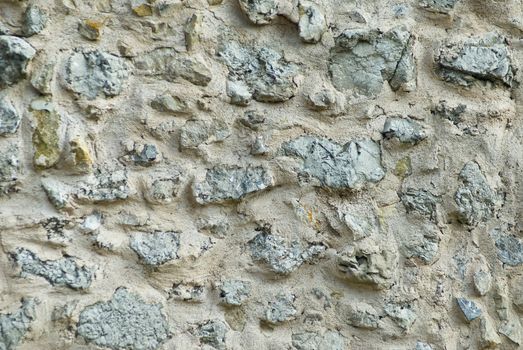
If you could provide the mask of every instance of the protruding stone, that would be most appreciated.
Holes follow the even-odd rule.
[[[226,350],[226,334],[228,330],[227,325],[223,322],[219,320],[209,320],[199,325],[197,329],[196,333],[199,338],[201,343],[209,345],[215,349],[220,350]]]
[[[152,350],[157,349],[169,337],[169,326],[159,304],[148,304],[138,296],[129,292],[126,288],[120,287],[115,292],[110,300],[106,302],[99,302],[86,307],[80,314],[76,332],[87,341],[102,347],[109,347],[113,349]]]
[[[187,21],[184,28],[184,32],[186,47],[187,51],[192,51],[199,42],[199,34],[200,36],[202,17],[198,14],[193,14]]]
[[[149,203],[156,204],[167,204],[173,202],[178,195],[182,184],[182,173],[178,170],[174,168],[167,171],[161,169],[151,174],[148,174],[144,176],[145,181],[144,196]]]
[[[396,138],[402,143],[412,144],[413,145],[418,143],[423,140],[427,137],[426,133],[421,125],[415,121],[399,117],[388,117],[385,122],[384,127],[382,133],[385,138],[389,139]]]
[[[241,106],[245,106],[249,105],[252,98],[252,93],[250,88],[245,81],[240,80],[238,81],[231,80],[227,80],[226,87],[226,93],[229,98],[230,96],[230,103],[236,105]]]
[[[26,77],[28,70],[28,65],[29,63],[36,53],[36,50],[28,43],[24,40],[14,36],[4,35],[0,35],[0,89],[17,83]]]
[[[480,337],[479,344],[482,349],[487,349],[494,348],[498,346],[502,343],[500,338],[496,331],[493,323],[490,318],[491,317],[485,316],[480,317]]]
[[[129,245],[146,265],[158,266],[166,263],[171,260],[178,258],[177,254],[180,243],[180,233],[171,231],[164,232],[158,231],[160,232],[146,233],[137,233],[133,235]]]
[[[75,194],[78,200],[82,201],[95,203],[106,202],[114,202],[114,201],[127,199],[130,193],[127,170],[124,168],[115,167],[106,165],[102,165],[94,169],[92,178],[88,182],[81,184]]]
[[[79,266],[74,258],[70,257],[65,257],[55,260],[41,260],[32,252],[24,248],[18,248],[10,254],[12,258],[21,269],[22,276],[31,275],[42,277],[55,286],[66,286],[72,289],[79,290],[87,289],[91,284],[94,274],[93,269],[83,266]]]
[[[89,149],[86,143],[83,138],[79,137],[74,137],[69,141],[69,145],[71,154],[72,167],[80,173],[88,173],[91,169],[93,164],[93,160]]]
[[[201,283],[194,281],[185,282],[185,281],[174,282],[172,289],[169,290],[169,299],[177,300],[192,303],[201,303],[205,301],[206,295],[205,290],[205,286]]]
[[[143,167],[148,167],[158,163],[161,161],[162,157],[156,145],[152,144],[132,143],[131,141],[127,154],[119,158],[125,164],[132,164]]]
[[[366,303],[360,302],[349,305],[348,310],[347,319],[347,323],[357,328],[370,329],[370,330],[375,329],[381,327],[381,323],[379,315],[374,307]]]
[[[161,112],[166,112],[176,114],[192,114],[191,110],[187,103],[181,98],[175,95],[167,94],[157,96],[154,100],[151,101],[151,107]]]
[[[450,121],[455,125],[457,125],[463,121],[463,117],[462,116],[465,112],[468,107],[464,104],[459,104],[454,107],[449,106],[445,100],[441,100],[438,104],[431,109],[431,113],[437,115]]]
[[[36,126],[34,130],[32,140],[34,148],[34,163],[37,168],[44,169],[50,168],[58,163],[62,151],[61,136],[61,118],[59,114],[55,109],[53,103],[45,100],[36,100],[31,103],[32,113],[36,121]]]
[[[483,314],[480,308],[472,301],[468,300],[464,298],[456,298],[457,302],[466,319],[470,322],[479,317]]]
[[[46,25],[48,20],[48,16],[41,8],[31,3],[26,9],[24,13],[23,20],[22,33],[26,36],[31,36],[40,33],[44,29]]]
[[[30,329],[31,325],[36,318],[35,307],[36,309],[37,300],[30,298],[25,298],[21,300],[22,305],[19,309],[12,313],[0,314],[0,349],[5,350],[12,350],[16,349],[23,339],[25,335]]]
[[[92,19],[89,19],[79,22],[78,26],[78,30],[81,36],[88,40],[95,41],[100,39],[102,32],[104,24],[102,21]]]
[[[273,300],[269,301],[268,306],[265,310],[262,320],[267,323],[272,325],[276,325],[295,319],[297,315],[297,311],[294,305],[296,298],[294,294],[287,292],[285,293],[283,292],[275,296]]]
[[[326,21],[324,16],[322,12],[318,6],[313,3],[305,1],[301,1],[299,4],[299,8],[300,16],[298,24],[299,28],[299,34],[301,39],[305,42],[312,43],[316,43],[320,41],[322,36],[326,29]]]
[[[251,283],[247,281],[237,280],[232,279],[230,280],[226,280],[221,283],[219,287],[219,296],[222,303],[226,305],[237,306],[242,305],[243,302],[248,298],[251,291]]]
[[[278,4],[276,0],[239,0],[240,7],[245,14],[251,22],[260,25],[267,24],[271,22],[278,14]]]
[[[42,186],[49,200],[54,207],[59,210],[65,209],[65,210],[74,208],[74,205],[72,196],[73,188],[63,183],[52,178],[42,178]]]
[[[45,61],[34,67],[31,77],[30,83],[38,92],[44,95],[50,95],[52,92],[52,83],[54,76],[55,63],[50,61]]]
[[[15,108],[10,100],[5,96],[0,97],[0,135],[4,136],[8,134],[12,134],[17,131],[21,121],[21,116]]]
[[[426,343],[422,342],[418,340],[416,343],[416,345],[415,350],[433,350],[432,346]]]
[[[490,273],[486,267],[481,267],[474,273],[473,278],[474,286],[479,295],[482,296],[486,295],[490,289],[492,280],[491,274]]]

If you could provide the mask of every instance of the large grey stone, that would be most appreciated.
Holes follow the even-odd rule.
[[[207,170],[205,180],[201,182],[195,182],[193,185],[193,193],[196,200],[199,204],[217,203],[230,200],[238,200],[244,197],[248,194],[264,190],[273,185],[273,179],[271,174],[264,166],[248,166],[244,168],[236,166],[219,165]]]
[[[413,42],[410,32],[405,27],[396,27],[382,34],[379,30],[351,29],[345,31],[336,38],[335,45],[331,50],[329,69],[334,86],[341,91],[348,90],[363,96],[374,97],[379,94],[382,89],[384,81],[388,81],[393,90],[413,91],[416,86],[416,68],[411,47]]]
[[[260,48],[243,45],[237,42],[228,42],[219,46],[218,54],[229,69],[229,80],[233,82],[242,82],[254,99],[260,102],[282,102],[288,100],[294,96],[297,88],[294,79],[298,72],[298,67],[294,64],[289,62],[279,53],[269,48],[264,47]],[[248,99],[244,95],[243,100]]]
[[[337,189],[359,189],[367,182],[378,182],[384,177],[385,172],[381,165],[381,154],[379,146],[374,142],[370,140],[352,141],[344,145],[340,145],[323,138],[318,138],[311,136],[303,136],[283,144],[282,148],[285,155],[298,157],[303,160],[303,165],[300,171],[300,175],[304,175],[315,178],[319,181],[321,186]]]
[[[226,334],[228,330],[227,325],[223,322],[219,320],[209,320],[199,325],[196,333],[199,338],[201,343],[210,345],[212,347],[219,350],[226,350]]]
[[[235,306],[241,305],[248,297],[251,291],[251,283],[246,281],[232,279],[223,281],[219,287],[219,296],[223,304]]]
[[[305,1],[301,1],[299,5],[300,16],[298,24],[300,38],[305,42],[312,43],[316,43],[320,41],[322,36],[325,31],[327,27],[325,18],[322,12],[318,6],[313,3]]]
[[[502,83],[507,86],[512,86],[515,70],[513,66],[509,49],[503,37],[495,33],[488,33],[480,38],[475,37],[459,42],[450,42],[442,45],[437,53],[436,62],[438,63],[440,76],[445,80],[459,85],[468,86],[472,84],[476,79]]]
[[[65,257],[55,260],[42,260],[29,250],[24,248],[18,248],[10,254],[12,259],[20,266],[23,275],[33,275],[45,278],[51,284],[55,286],[66,286],[72,289],[79,290],[87,289],[91,284],[94,274],[94,270],[85,266],[79,266],[74,258],[70,257]]]
[[[34,299],[26,298],[22,300],[22,306],[16,312],[5,314],[0,314],[0,350],[14,350],[19,345],[30,328],[31,324],[36,319],[35,308],[37,301]]]
[[[85,183],[81,184],[75,192],[76,197],[81,201],[97,203],[104,202],[113,202],[119,200],[123,200],[128,198],[130,191],[127,170],[124,168],[103,165],[96,168],[93,173],[91,180]]]
[[[136,233],[131,237],[130,246],[145,264],[155,266],[161,265],[169,261],[178,258],[177,254],[180,242],[180,233],[171,231],[163,232],[146,233]]]
[[[370,330],[379,328],[381,325],[380,316],[374,307],[369,304],[361,302],[357,302],[349,305],[347,312],[347,323],[357,328],[370,329]]]
[[[121,58],[103,51],[95,50],[75,50],[69,57],[66,62],[64,79],[66,88],[90,100],[102,95],[108,97],[119,95],[123,90],[125,82],[129,75],[129,68],[126,62]]]
[[[4,135],[11,134],[15,133],[18,129],[21,120],[21,116],[15,108],[12,103],[8,98],[4,96],[5,97],[0,97],[0,135]]]
[[[417,316],[413,309],[411,305],[407,304],[388,303],[384,307],[385,313],[395,321],[397,325],[406,331],[409,331],[416,320]]]
[[[193,120],[188,120],[181,129],[180,138],[180,146],[183,148],[195,148],[202,144],[206,144],[216,142],[220,142],[229,137],[231,133],[227,124],[223,120],[217,119],[209,120],[195,119]]]
[[[149,350],[157,349],[169,336],[169,329],[168,324],[159,304],[149,304],[145,302],[138,296],[130,292],[126,288],[120,287],[115,292],[110,300],[106,302],[100,302],[86,307],[80,314],[76,332],[87,341],[99,346],[114,349]]]
[[[4,35],[0,35],[0,89],[1,89],[14,84],[25,78],[27,73],[28,64],[35,55],[36,51],[29,43],[22,39],[14,36]]]
[[[48,17],[46,13],[39,7],[31,3],[26,9],[24,13],[22,31],[25,36],[31,36],[40,33],[45,27],[48,21]]]

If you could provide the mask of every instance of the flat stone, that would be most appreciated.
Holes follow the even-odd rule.
[[[87,341],[101,347],[108,347],[114,349],[149,350],[157,349],[169,337],[169,326],[159,304],[149,304],[143,301],[139,296],[129,292],[126,288],[120,287],[114,293],[111,299],[106,302],[98,302],[83,309],[80,314],[76,332]]]
[[[192,114],[192,111],[186,102],[181,98],[175,95],[167,94],[157,96],[154,100],[151,101],[151,107],[156,110],[162,112],[166,112],[176,114]]]
[[[419,6],[424,9],[430,12],[443,14],[447,14],[452,11],[459,0],[419,0]]]
[[[171,231],[166,232],[140,233],[135,233],[132,237],[130,243],[131,248],[140,258],[146,265],[158,266],[166,263],[171,260],[178,258],[177,254],[180,244],[180,233]]]
[[[482,312],[480,308],[472,301],[468,300],[464,298],[456,298],[458,304],[465,317],[469,322],[474,320],[482,315]]]
[[[22,39],[14,36],[4,35],[0,35],[0,89],[17,83],[26,77],[28,65],[36,53],[36,50],[28,43]]]
[[[54,76],[55,63],[49,61],[41,63],[39,66],[34,67],[32,73],[30,82],[33,87],[40,93],[44,95],[50,95],[52,92],[52,83]]]
[[[335,189],[359,189],[367,182],[378,182],[384,177],[385,172],[381,165],[381,154],[379,146],[371,140],[351,141],[344,145],[340,145],[323,138],[318,138],[311,136],[303,136],[283,144],[282,148],[285,155],[297,157],[303,159],[303,165],[300,171],[300,175],[312,177],[318,180],[321,186],[328,187]]]
[[[384,310],[386,314],[390,317],[403,329],[408,332],[418,317],[410,305],[406,305],[389,303],[384,306]]]
[[[10,134],[14,134],[18,130],[21,120],[21,116],[15,108],[10,100],[5,96],[0,97],[0,135],[3,136]]]
[[[86,289],[90,286],[94,276],[94,270],[84,266],[79,266],[74,258],[70,257],[65,257],[55,260],[42,260],[29,250],[24,248],[17,248],[14,252],[10,253],[11,258],[20,266],[22,272],[22,276],[27,275],[33,275],[42,277],[54,286],[66,286],[75,290],[82,290]]]
[[[382,133],[385,138],[389,139],[393,138],[397,138],[400,142],[413,145],[418,143],[423,140],[427,137],[426,133],[421,125],[415,121],[399,117],[388,117],[385,122]]]
[[[61,128],[62,123],[60,114],[56,111],[53,103],[42,99],[36,100],[31,103],[32,114],[36,120],[36,126],[33,132],[32,140],[34,149],[33,161],[35,166],[40,169],[45,169],[50,168],[57,164],[60,159],[62,151]]]
[[[489,316],[482,316],[480,319],[480,335],[479,344],[482,349],[493,348],[497,347],[497,346],[501,345],[502,341],[497,333],[493,323]]]
[[[271,22],[278,14],[278,4],[276,0],[239,0],[240,7],[243,12],[252,23],[260,25],[267,24]]]
[[[201,182],[194,182],[192,191],[195,199],[199,204],[218,203],[231,200],[239,200],[249,194],[261,191],[273,186],[274,181],[270,172],[264,166],[248,166],[244,168],[236,166],[219,165],[207,170],[205,180]]]
[[[65,209],[69,209],[74,207],[72,194],[75,190],[70,186],[52,178],[42,178],[42,186],[49,200],[54,207],[59,210]]]
[[[91,203],[112,202],[127,199],[130,193],[127,170],[123,168],[106,165],[104,164],[93,170],[93,174],[90,181],[81,184],[74,194],[78,200]]]
[[[88,99],[92,100],[99,96],[112,97],[118,95],[123,91],[124,85],[129,75],[129,68],[126,62],[121,58],[105,52],[97,50],[75,50],[69,57],[66,63],[64,81],[67,89]]]
[[[295,319],[297,315],[297,311],[294,304],[296,297],[293,293],[283,292],[276,295],[274,299],[269,302],[262,319],[265,322],[272,325],[277,325]]]
[[[26,298],[22,299],[22,305],[19,309],[12,313],[0,314],[0,350],[15,350],[22,341],[25,335],[30,330],[31,324],[36,320],[36,313],[35,311],[37,300],[30,298]]]

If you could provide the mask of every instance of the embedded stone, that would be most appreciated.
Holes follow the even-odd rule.
[[[347,319],[347,323],[357,328],[370,329],[370,330],[379,328],[381,325],[380,317],[376,310],[370,304],[359,302],[354,304],[350,304],[348,308]]]
[[[198,14],[193,14],[187,21],[184,28],[184,32],[185,40],[187,51],[193,50],[195,46],[199,43],[199,36],[201,29],[202,16]]]
[[[87,341],[98,346],[107,347],[114,349],[149,350],[157,349],[169,336],[169,326],[159,304],[149,304],[137,295],[130,292],[126,288],[120,287],[114,293],[111,299],[105,302],[98,302],[83,309],[80,314],[76,332]]]
[[[499,227],[491,231],[491,237],[493,238],[497,252],[497,256],[500,261],[510,266],[517,266],[523,263],[523,241],[519,238],[509,234],[503,233]]]
[[[103,22],[96,20],[88,19],[83,21],[79,22],[78,26],[78,30],[81,36],[89,40],[94,41],[99,40],[102,34],[103,28]]]
[[[8,134],[13,134],[18,130],[21,120],[21,116],[15,108],[10,100],[5,96],[0,97],[0,135],[4,136]]]
[[[74,208],[72,194],[74,191],[72,187],[68,185],[56,180],[52,178],[42,178],[42,187],[44,190],[50,203],[58,210]]]
[[[315,332],[311,332],[293,333],[291,338],[292,340],[292,346],[297,350],[341,350],[345,349],[345,343],[343,338],[338,332],[334,331],[327,331],[322,335]]]
[[[464,120],[462,116],[465,113],[467,106],[461,103],[453,107],[448,105],[446,101],[442,100],[436,106],[431,109],[431,113],[437,115],[450,121],[455,125],[457,125]]]
[[[410,305],[406,305],[389,303],[384,306],[384,310],[386,314],[394,320],[400,327],[406,331],[409,331],[417,318],[416,314]]]
[[[160,170],[145,176],[144,198],[150,203],[155,204],[167,204],[173,202],[178,195],[181,188],[182,180],[182,173],[175,169],[169,170],[171,171]]]
[[[30,82],[33,87],[40,93],[44,95],[50,95],[52,92],[52,84],[54,73],[55,63],[51,62],[43,62],[38,66],[34,68],[32,73]]]
[[[0,196],[11,193],[17,191],[17,186],[19,182],[21,167],[19,156],[19,150],[17,146],[13,145],[9,145],[5,151],[0,152]]]
[[[338,98],[335,93],[335,92],[330,89],[324,88],[313,92],[307,95],[308,104],[311,109],[319,111],[322,111],[334,108],[338,102]]]
[[[158,231],[159,232],[147,233],[138,232],[133,235],[130,242],[130,247],[140,258],[146,265],[158,266],[166,263],[171,260],[178,258],[177,254],[180,243],[180,233],[171,231],[164,232]]]
[[[240,81],[227,80],[226,87],[226,93],[229,98],[230,96],[230,103],[235,105],[242,106],[247,106],[250,102],[253,96],[250,88],[245,81],[239,80]]]
[[[475,289],[481,297],[487,294],[490,289],[491,285],[492,279],[490,272],[488,271],[486,267],[481,267],[483,268],[480,268],[476,271],[475,272],[473,276],[473,281]]]
[[[189,57],[180,57],[177,61],[175,65],[176,69],[175,72],[182,78],[190,82],[195,85],[200,86],[207,86],[212,79],[212,73],[210,69],[204,63],[199,60]]]
[[[206,144],[224,141],[231,133],[227,124],[223,120],[217,119],[210,120],[196,119],[188,120],[181,129],[180,138],[180,146],[183,148],[195,148],[202,144]]]
[[[313,3],[307,2],[300,2],[299,7],[300,16],[298,24],[300,38],[305,42],[312,43],[316,43],[320,41],[322,36],[325,31],[327,27],[325,18],[319,7]]]
[[[278,4],[276,0],[239,0],[240,7],[243,12],[252,23],[260,25],[267,24],[271,22],[278,14]]]
[[[428,191],[423,189],[407,188],[400,196],[402,202],[408,212],[416,212],[432,220],[436,220],[436,215],[437,203],[439,202],[439,198]]]
[[[226,334],[228,330],[227,325],[223,322],[219,320],[208,320],[198,326],[196,333],[199,338],[201,343],[209,345],[215,349],[222,350],[226,350]]]
[[[81,201],[96,203],[105,202],[114,202],[114,201],[127,199],[130,193],[127,170],[123,168],[102,165],[93,170],[93,175],[89,181],[80,185],[78,189],[75,193],[76,197]]]
[[[125,82],[129,75],[129,69],[127,63],[121,58],[105,52],[97,50],[75,50],[67,60],[65,70],[65,87],[71,91],[90,100],[92,100],[99,96],[112,97],[120,94],[123,90]]]
[[[153,165],[161,161],[161,154],[158,149],[156,145],[152,144],[142,144],[134,143],[128,153],[119,159],[125,164],[132,164],[143,167],[148,167]]]
[[[346,30],[335,39],[335,45],[331,52],[329,70],[334,86],[341,91],[350,91],[357,94],[369,97],[375,97],[381,92],[384,81],[388,81],[393,90],[413,91],[416,87],[416,66],[413,56],[412,49],[413,39],[410,33],[403,27],[396,27],[384,33],[377,30],[355,29]]]
[[[37,302],[35,299],[29,298],[25,298],[21,300],[22,305],[19,309],[12,313],[0,314],[0,350],[15,350],[22,341],[25,335],[29,330],[36,317],[35,309]]]
[[[415,350],[433,350],[432,346],[426,343],[419,341],[417,341],[416,344]]]
[[[323,138],[318,138],[311,136],[303,136],[283,144],[282,148],[285,155],[297,157],[303,159],[303,165],[299,173],[306,178],[311,177],[319,181],[320,186],[329,187],[335,189],[359,189],[367,182],[378,182],[384,177],[385,172],[381,165],[381,152],[379,146],[374,142],[370,140],[354,141],[349,142],[344,145],[340,145]]]
[[[393,138],[397,138],[401,143],[405,143],[414,145],[425,139],[427,137],[426,133],[423,128],[420,124],[412,120],[399,117],[388,117],[385,122],[382,133],[385,138],[389,139]]]
[[[472,321],[480,316],[481,316],[482,312],[480,308],[472,301],[468,300],[464,298],[456,298],[457,302],[461,310],[466,318],[469,322]]]
[[[32,140],[34,148],[34,153],[33,160],[36,167],[42,169],[50,168],[58,163],[62,151],[61,136],[61,116],[55,109],[53,103],[45,100],[36,100],[31,103],[32,113],[36,120],[36,126],[33,132]]]
[[[480,38],[473,38],[467,39],[461,42],[450,42],[442,45],[439,50],[435,59],[439,67],[439,74],[443,80],[459,85],[465,86],[469,86],[476,80],[490,81],[496,83],[500,83],[510,87],[514,79],[515,69],[512,64],[511,55],[508,47],[505,43],[505,38],[495,33],[488,33]]]
[[[251,283],[246,281],[231,279],[233,280],[226,280],[221,283],[219,287],[219,296],[222,303],[226,305],[237,306],[242,305],[243,302],[248,298],[251,291]]]
[[[443,14],[447,14],[452,11],[459,0],[419,0],[419,6],[424,9],[430,12]]]
[[[495,348],[502,343],[500,338],[496,331],[493,323],[490,318],[491,317],[485,316],[480,317],[480,335],[479,344],[482,349]]]
[[[223,165],[219,165],[207,170],[205,180],[200,182],[195,182],[192,187],[193,194],[196,200],[200,204],[218,203],[230,200],[239,200],[249,194],[261,191],[273,186],[274,181],[270,172],[264,166],[251,166],[243,167]]]
[[[264,315],[262,319],[263,321],[273,325],[276,325],[295,319],[297,315],[297,311],[294,305],[296,298],[294,294],[286,292],[282,292],[275,296],[273,300],[269,301],[267,308],[265,310]]]
[[[66,286],[75,290],[83,290],[88,288],[91,284],[94,274],[94,270],[85,266],[79,266],[74,258],[68,256],[55,260],[42,260],[29,250],[24,248],[17,248],[14,252],[10,253],[11,258],[21,268],[22,276],[31,275],[42,277],[48,281],[52,286]]]
[[[79,137],[74,137],[69,141],[70,157],[71,166],[79,173],[88,173],[91,169],[93,164],[93,160],[89,149],[83,138]]]
[[[147,0],[131,0],[131,8],[134,14],[140,17],[152,16],[152,14],[153,14],[151,5],[149,4]]]
[[[22,33],[26,36],[31,36],[40,33],[45,27],[48,21],[48,17],[46,13],[39,7],[31,3],[26,9],[23,16],[23,20]]]
[[[169,292],[169,299],[177,300],[194,303],[200,303],[204,302],[206,296],[205,293],[205,287],[201,283],[193,282],[181,282],[177,283],[174,283],[172,288]]]
[[[167,112],[176,114],[180,113],[181,114],[192,114],[191,110],[187,103],[177,96],[169,94],[162,95],[158,95],[155,99],[151,101],[151,107],[156,110],[162,112]]]
[[[24,40],[15,36],[5,35],[0,35],[0,89],[17,83],[26,77],[29,63],[36,53],[36,50],[28,43]]]

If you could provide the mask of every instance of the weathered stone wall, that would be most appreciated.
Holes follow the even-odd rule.
[[[324,0],[59,0],[30,1],[0,0],[0,349],[269,349],[328,350],[351,349],[516,349],[523,345],[523,254],[522,225],[523,123],[522,119],[523,3],[519,0],[394,0],[372,1]]]

